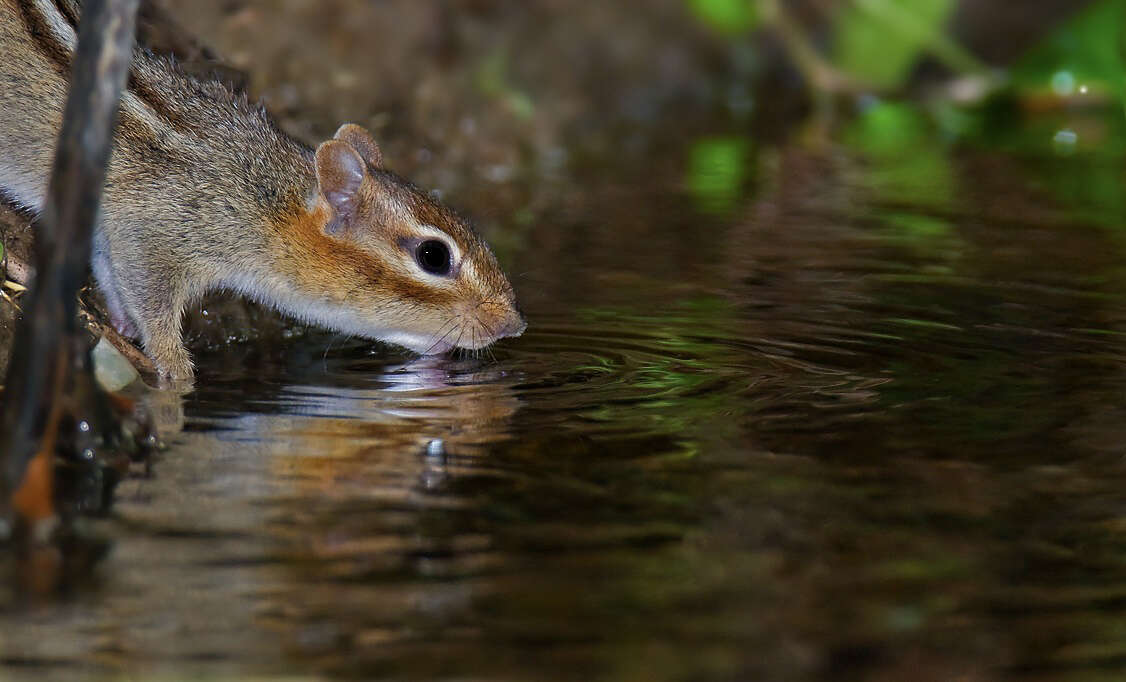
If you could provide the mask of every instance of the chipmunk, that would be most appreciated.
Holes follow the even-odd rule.
[[[485,347],[500,338],[519,335],[527,328],[511,287],[487,245],[467,221],[385,167],[378,145],[364,128],[347,123],[314,150],[285,135],[262,109],[218,82],[187,76],[170,61],[139,48],[134,53],[128,87],[122,98],[92,256],[92,269],[115,327],[127,336],[139,339],[166,383],[190,383],[194,368],[183,342],[181,323],[185,308],[211,289],[227,289],[269,305],[298,319],[347,333],[395,344],[423,354]],[[78,0],[0,0],[0,191],[27,209],[42,210],[64,104],[80,9]]]

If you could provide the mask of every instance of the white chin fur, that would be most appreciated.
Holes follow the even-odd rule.
[[[420,354],[440,354],[452,349],[456,343],[468,348],[482,347],[496,339],[472,338],[446,328],[437,334],[422,334],[369,324],[344,307],[320,300],[311,300],[300,295],[283,282],[276,282],[268,296],[259,282],[247,277],[229,278],[223,285],[250,297],[276,306],[283,312],[304,321],[324,328],[400,346]],[[444,339],[441,334],[451,331]]]
[[[439,337],[432,336],[424,337],[404,332],[386,332],[380,335],[371,337],[381,341],[401,346],[419,354],[430,355],[445,353],[454,347],[452,340],[438,340]]]

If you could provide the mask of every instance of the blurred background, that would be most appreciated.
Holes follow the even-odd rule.
[[[702,204],[728,211],[754,187],[759,149],[826,136],[864,155],[903,156],[906,176],[938,182],[948,172],[949,154],[959,146],[1022,147],[1031,153],[1064,154],[1087,150],[1112,156],[1121,150],[1123,4],[1116,0],[723,0],[626,0],[582,4],[563,0],[307,1],[208,0],[168,9],[230,64],[247,72],[252,96],[261,97],[289,131],[310,141],[325,138],[340,120],[356,121],[375,130],[400,171],[453,197],[473,215],[519,224],[546,210],[559,210],[569,191],[588,192],[607,181],[594,168],[676,165],[684,187]],[[1091,178],[1082,197],[1088,210],[1113,209],[1118,194],[1114,180]],[[559,182],[552,192],[536,191],[545,182]]]

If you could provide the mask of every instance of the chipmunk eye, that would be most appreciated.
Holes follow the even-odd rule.
[[[445,275],[449,273],[452,265],[450,251],[446,244],[438,240],[427,240],[419,244],[415,251],[416,261],[423,270],[433,275]]]

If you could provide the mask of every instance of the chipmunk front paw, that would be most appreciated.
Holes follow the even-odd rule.
[[[181,344],[173,348],[164,348],[158,351],[146,348],[146,350],[158,368],[159,387],[164,389],[183,390],[192,389],[194,378],[193,366],[187,351]]]

